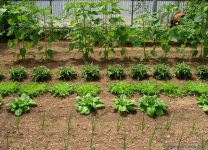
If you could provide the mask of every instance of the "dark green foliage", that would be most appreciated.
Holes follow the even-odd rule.
[[[196,72],[197,70],[197,75],[202,79],[207,80],[208,78],[208,67],[206,66],[201,66],[197,67],[197,68]]]
[[[206,95],[201,95],[201,96],[197,98],[197,105],[201,108],[202,108],[204,112],[208,112],[208,96]]]
[[[101,91],[100,87],[95,84],[91,84],[93,83],[89,84],[79,84],[75,86],[75,90],[76,94],[80,96],[84,96],[88,94],[92,95],[90,96],[95,96],[99,94]]]
[[[190,66],[184,63],[179,63],[181,64],[176,65],[175,72],[176,77],[179,79],[191,79],[192,77],[192,71]]]
[[[16,115],[14,116],[20,116],[25,113],[29,111],[32,107],[36,106],[36,102],[27,95],[26,94],[22,94],[21,97],[17,98],[16,97],[13,101],[6,105],[7,109],[8,109]]]
[[[160,84],[160,92],[165,95],[172,97],[179,97],[184,95],[185,93],[184,89],[179,85],[176,84],[172,82],[168,82]]]
[[[3,82],[1,83],[0,84],[0,95],[4,97],[4,96],[8,96],[9,95],[17,92],[19,87],[19,84],[15,82]]]
[[[153,75],[155,79],[162,80],[166,80],[171,78],[171,75],[169,66],[168,66],[164,64],[158,64],[154,66],[153,71]]]
[[[24,67],[12,67],[9,71],[10,75],[10,79],[14,81],[24,81],[22,80],[27,79],[28,74],[26,68]]]
[[[116,82],[118,83],[114,83],[110,84],[108,88],[109,92],[118,96],[123,95],[132,96],[134,93],[134,88],[131,84],[124,82]]]
[[[148,73],[147,69],[144,65],[140,64],[138,65],[132,65],[131,68],[131,77],[136,80],[142,80],[147,79],[148,75]]]
[[[24,93],[31,97],[35,97],[48,92],[48,88],[46,84],[38,83],[29,83],[25,84],[22,84],[19,89],[19,93],[20,95]]]
[[[43,66],[40,66],[33,68],[32,73],[32,77],[33,81],[38,82],[43,82],[47,81],[51,79],[51,74],[50,69],[46,68],[48,67]]]
[[[96,109],[104,108],[104,106],[103,101],[102,103],[99,97],[94,97],[89,94],[86,95],[82,97],[78,96],[76,98],[76,104],[77,110],[80,114],[84,115],[88,115],[92,112],[98,110]]]
[[[164,115],[164,114],[167,109],[168,108],[166,104],[160,100],[157,96],[145,96],[147,95],[143,96],[144,97],[140,98],[139,102],[140,100],[140,104],[139,109],[142,111],[146,112],[148,116],[152,117],[156,116],[160,116]]]
[[[108,66],[107,70],[107,74],[110,79],[117,80],[121,80],[125,78],[125,73],[124,69],[121,65],[117,64],[116,65],[112,65]]]
[[[74,92],[74,88],[72,84],[66,83],[58,83],[53,85],[52,85],[50,89],[51,94],[54,96],[61,97],[65,97]]]
[[[156,83],[150,82],[140,82],[134,85],[134,89],[137,93],[138,92],[142,94],[149,95],[154,95],[159,94],[160,91],[158,85]]]
[[[76,71],[72,68],[68,67],[60,67],[59,69],[58,76],[59,80],[68,81],[75,79],[76,79],[77,75]]]
[[[88,65],[84,65],[82,69],[82,76],[83,76],[85,80],[90,81],[94,81],[99,79],[100,78],[100,74],[98,66],[92,65],[94,64],[86,64]]]
[[[1,82],[4,78],[4,76],[1,70],[0,71],[0,80]]]
[[[184,85],[184,89],[187,93],[191,95],[198,96],[205,94],[208,94],[208,84],[203,83],[199,82],[189,82]]]
[[[121,95],[119,98],[115,99],[113,99],[113,102],[117,103],[113,106],[113,108],[115,111],[119,111],[121,113],[126,113],[130,112],[135,111],[137,110],[137,106],[135,104],[134,106],[134,101],[136,100],[130,99],[125,95]]]

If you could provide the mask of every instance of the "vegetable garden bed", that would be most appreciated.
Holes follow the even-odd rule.
[[[90,62],[98,66],[100,75],[99,80],[87,81],[83,76],[82,71],[84,65],[90,63],[83,60],[82,56],[79,52],[75,51],[68,53],[64,51],[66,45],[64,41],[56,44],[56,57],[50,61],[41,61],[37,59],[42,55],[37,53],[35,58],[29,58],[23,61],[13,61],[16,54],[15,48],[10,50],[6,49],[6,44],[1,44],[2,53],[0,54],[1,68],[5,78],[1,81],[0,85],[4,83],[14,83],[10,78],[10,73],[9,71],[11,67],[24,66],[28,73],[28,77],[21,82],[17,82],[19,85],[13,94],[4,97],[1,103],[0,114],[0,149],[37,149],[99,149],[129,149],[133,150],[152,149],[156,150],[167,149],[174,149],[186,147],[190,149],[201,149],[205,147],[208,135],[207,128],[207,114],[197,105],[197,97],[206,94],[208,82],[200,78],[196,73],[196,67],[207,64],[206,59],[202,60],[198,59],[185,59],[179,58],[172,47],[173,53],[169,54],[165,63],[170,67],[171,74],[174,74],[174,70],[176,65],[183,62],[191,66],[192,79],[184,80],[180,80],[173,76],[164,80],[155,79],[154,74],[154,66],[165,61],[159,58],[149,58],[149,61],[145,62],[144,66],[148,68],[148,78],[140,81],[131,78],[131,66],[138,63],[138,52],[131,48],[127,48],[128,57],[120,58],[120,51],[116,51],[116,55],[110,56],[108,61],[102,60],[99,56],[100,47],[96,49]],[[114,87],[119,89],[117,93],[129,93],[127,100],[134,99],[134,105],[138,108],[140,104],[139,99],[143,96],[142,92],[155,92],[159,99],[167,105],[167,109],[162,116],[155,117],[151,117],[144,111],[139,110],[127,113],[122,113],[122,111],[116,111],[113,109],[119,96],[112,94],[109,87],[115,83],[124,83]],[[101,90],[95,90],[94,97],[100,97],[100,101],[103,103],[104,107],[87,115],[81,115],[77,109],[77,91],[83,96],[81,92],[86,84],[95,85]],[[37,106],[31,108],[29,112],[17,117],[7,109],[6,105],[11,102],[15,98],[19,98],[18,93],[28,90],[28,88],[31,95]],[[51,79],[46,83],[37,83],[36,88],[40,85],[41,95],[33,95],[34,87],[31,91],[29,87],[32,81],[32,69],[41,65],[49,68],[51,72]],[[57,93],[56,89],[61,87],[58,74],[59,68],[64,66],[74,68],[77,74],[76,78],[66,82],[63,86],[62,91],[66,91],[69,94],[61,93]],[[114,65],[116,64],[122,65],[126,74],[125,78],[121,80],[111,80],[107,75],[107,71],[108,65]],[[170,86],[170,92],[165,84],[166,82],[176,84]],[[157,84],[157,88],[146,88],[151,85]],[[136,91],[129,86],[137,85]],[[163,54],[159,47],[158,55]],[[180,95],[181,88],[186,90]],[[152,47],[148,47],[147,51],[151,50]],[[44,85],[48,85],[46,91]],[[192,49],[187,48],[187,52]],[[21,87],[21,91],[17,89]]]

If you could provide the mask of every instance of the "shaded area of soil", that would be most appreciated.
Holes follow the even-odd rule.
[[[99,50],[92,55],[94,64],[98,64],[101,70],[101,81],[94,82],[101,87],[102,91],[99,96],[105,104],[105,109],[99,110],[96,116],[96,125],[95,134],[93,140],[93,145],[95,149],[104,150],[117,150],[123,149],[124,135],[126,135],[126,141],[127,149],[132,150],[144,150],[148,149],[149,144],[154,128],[157,128],[151,146],[152,150],[176,150],[181,138],[181,149],[190,150],[201,150],[202,136],[208,140],[208,120],[207,116],[196,104],[196,98],[190,96],[179,98],[172,98],[160,95],[161,99],[166,102],[169,106],[167,115],[157,118],[150,118],[139,111],[135,114],[128,115],[120,119],[120,126],[118,126],[119,114],[114,112],[112,108],[113,104],[112,99],[116,97],[107,91],[107,86],[113,82],[106,77],[106,65],[120,63],[126,68],[132,64],[137,62],[137,57],[142,50],[136,50],[129,48],[128,53],[129,58],[120,59],[120,52],[117,50],[117,56],[111,56],[109,61],[105,62],[98,56]],[[7,139],[11,150],[28,150],[34,148],[40,150],[64,150],[64,146],[68,143],[70,149],[86,150],[90,148],[92,123],[94,115],[82,116],[76,112],[75,101],[76,94],[73,94],[63,99],[55,98],[48,94],[34,98],[37,102],[38,106],[34,108],[28,113],[20,117],[20,127],[19,131],[16,129],[17,119],[10,113],[6,110],[5,105],[18,95],[13,95],[4,99],[4,104],[0,110],[0,149],[4,150],[7,146]],[[30,70],[34,67],[40,65],[45,65],[51,69],[53,73],[53,79],[50,83],[58,82],[56,74],[57,72],[57,67],[66,66],[72,66],[80,73],[80,67],[87,62],[83,61],[81,53],[76,52],[66,53],[66,43],[57,43],[56,48],[56,58],[52,61],[40,62],[31,58],[25,61],[15,61],[17,50],[6,50],[4,45],[0,45],[1,51],[0,55],[1,67],[6,76],[5,82],[9,80],[8,69],[15,65],[22,65]],[[180,59],[177,53],[173,52],[169,54],[167,62],[171,67],[184,60]],[[201,64],[207,64],[207,61],[202,61],[199,59],[185,60],[194,68]],[[148,62],[144,63],[149,67],[151,67],[161,61],[160,60],[151,58]],[[43,112],[45,115],[45,129],[41,130],[40,126]],[[144,132],[141,131],[142,117],[144,116],[145,127]],[[172,120],[172,124],[169,130],[166,129],[167,120]],[[72,83],[85,82],[79,75],[77,80],[72,81]],[[68,121],[69,116],[71,117],[70,126],[70,132],[68,133]],[[130,82],[135,82],[128,75],[125,81]],[[179,83],[184,83],[184,81],[180,81],[173,78],[171,81]],[[137,94],[133,98],[138,99],[142,96]],[[193,80],[199,80],[195,75]],[[150,81],[160,82],[150,78]],[[30,78],[24,82],[31,82]],[[159,52],[160,56],[163,53]],[[120,127],[119,131],[116,130]]]

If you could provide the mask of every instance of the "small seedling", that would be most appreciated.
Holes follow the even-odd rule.
[[[155,126],[153,131],[150,137],[149,136],[148,149],[151,150],[151,148],[154,138],[155,134],[157,129],[156,126]]]
[[[182,141],[183,141],[183,137],[185,132],[184,133],[184,129],[178,138],[178,141],[177,150],[180,150]]]
[[[145,116],[143,112],[143,116],[141,122],[140,128],[142,132],[143,134],[144,132],[145,127],[146,128]]]
[[[168,117],[166,121],[165,129],[168,131],[171,127],[172,126],[173,118],[173,117],[168,118],[170,117]]]
[[[118,117],[116,126],[117,128],[117,132],[119,132],[122,127],[123,123],[123,120],[120,114],[119,117]]]
[[[40,129],[43,130],[46,128],[46,120],[45,111],[42,112],[40,118],[41,116],[40,123]]]
[[[16,128],[19,133],[20,125],[20,117],[18,115],[16,118]]]
[[[97,118],[93,117],[92,123],[91,127],[92,125],[91,129],[91,133],[90,146],[90,150],[94,150],[95,149],[94,144],[94,138],[96,131],[96,119]]]

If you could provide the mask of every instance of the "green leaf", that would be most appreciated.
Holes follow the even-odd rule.
[[[9,40],[7,45],[8,47],[9,48],[15,47],[14,46],[14,42],[11,40]]]
[[[15,113],[16,116],[21,116],[23,112],[24,111],[20,108],[16,110]]]
[[[152,51],[151,49],[151,54],[154,58],[155,57],[157,56],[156,47],[158,46],[154,45]]]
[[[147,110],[147,115],[151,117],[154,116],[156,110],[155,109],[155,108],[148,107]]]

